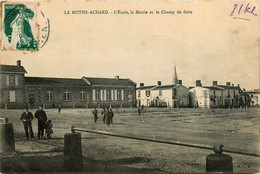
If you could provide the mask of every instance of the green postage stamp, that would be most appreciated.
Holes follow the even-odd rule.
[[[23,50],[37,51],[39,47],[38,34],[39,36],[39,25],[37,25],[37,3],[12,3],[8,2],[10,3],[2,3],[2,50]]]

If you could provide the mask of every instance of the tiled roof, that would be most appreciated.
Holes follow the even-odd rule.
[[[39,77],[25,77],[25,84],[28,85],[53,85],[60,86],[58,85],[65,86],[89,86],[84,80],[80,79],[64,78],[55,78]]]
[[[84,78],[91,83],[89,84],[92,85],[101,85],[118,86],[134,86],[137,84],[132,81],[133,80],[127,79],[122,79],[108,78],[104,78],[88,77],[83,77],[84,80]]]
[[[222,85],[218,85],[218,86],[223,88],[226,89],[236,89],[241,90],[239,86],[230,86]]]
[[[142,89],[150,89],[156,87],[156,85],[152,85],[154,86],[148,86],[138,87],[137,90]]]
[[[206,88],[210,90],[225,90],[223,88],[215,86],[203,86],[203,88]]]
[[[12,65],[0,65],[0,72],[8,72],[23,73],[27,73],[23,66],[20,67]]]
[[[255,90],[245,91],[245,93],[252,94],[260,94],[260,90],[258,89],[259,90]]]
[[[175,87],[177,85],[164,85],[160,86],[157,86],[151,90],[158,90],[167,89],[171,89]]]

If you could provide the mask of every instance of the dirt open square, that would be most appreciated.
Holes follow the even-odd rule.
[[[189,143],[206,145],[223,144],[225,148],[252,153],[259,154],[260,116],[260,108],[238,109],[217,109],[213,110],[197,109],[195,110],[187,108],[180,109],[158,108],[145,108],[140,117],[137,112],[137,108],[124,109],[114,109],[114,124],[109,128],[103,124],[101,113],[101,109],[99,109],[99,119],[95,125],[92,113],[92,109],[63,109],[59,115],[57,109],[46,109],[47,117],[52,120],[54,133],[51,139],[26,141],[22,123],[19,119],[23,110],[0,110],[1,117],[7,117],[14,127],[16,153],[2,154],[1,163],[1,168],[2,172],[25,172],[29,171],[34,172],[63,172],[63,158],[64,134],[70,132],[71,126],[93,130],[105,131],[116,134],[140,137],[159,140]],[[120,173],[183,172],[206,172],[206,156],[215,152],[209,150],[197,149],[186,147],[134,140],[87,133],[82,132],[82,144],[84,172],[107,173]],[[251,173],[259,172],[259,164],[260,158],[234,154],[232,152],[233,163],[234,173]],[[35,118],[32,123],[35,137],[37,137],[37,121]],[[34,114],[36,110],[30,110]]]

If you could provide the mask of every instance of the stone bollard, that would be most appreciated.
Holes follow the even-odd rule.
[[[64,136],[64,164],[63,166],[64,170],[71,171],[80,171],[83,169],[82,152],[81,135],[80,133],[76,133],[72,131],[72,133],[66,133]]]
[[[15,150],[14,136],[13,125],[12,123],[8,123],[8,119],[6,118],[0,118],[0,120],[4,123],[0,123],[0,153],[9,152],[14,152]]]
[[[233,166],[232,157],[228,155],[224,154],[222,154],[222,151],[223,145],[218,146],[220,147],[214,146],[214,148],[215,154],[208,155],[206,158],[206,172],[233,172]]]

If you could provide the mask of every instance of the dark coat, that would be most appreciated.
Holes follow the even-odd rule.
[[[38,118],[38,124],[45,124],[46,120],[47,122],[47,117],[45,111],[41,110],[37,110],[34,116],[36,117],[34,118]]]
[[[110,125],[111,118],[109,112],[107,111],[105,111],[104,115],[105,117],[106,125]]]
[[[20,118],[21,121],[26,122],[31,122],[32,119],[33,121],[33,116],[31,112],[27,112],[29,113],[27,115],[26,112],[23,112]]]

